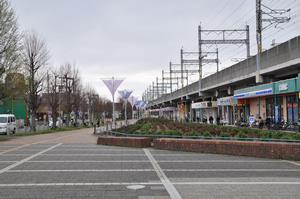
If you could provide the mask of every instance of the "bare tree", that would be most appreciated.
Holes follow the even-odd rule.
[[[18,29],[16,17],[14,11],[10,6],[9,2],[6,0],[0,0],[0,80],[3,80],[3,75],[8,73],[20,66],[20,61],[19,57],[21,50],[21,43],[20,41],[21,37],[18,31]],[[0,99],[3,94],[3,92],[4,88],[0,88]]]
[[[73,105],[71,100],[74,92],[74,80],[72,68],[72,65],[68,63],[65,64],[60,66],[60,70],[59,68],[60,74],[61,84],[63,88],[64,92],[64,96],[65,100],[63,104],[64,112],[65,114],[66,112],[66,125],[68,126],[70,122],[70,115],[72,111]]]
[[[73,110],[75,114],[75,118],[74,125],[77,125],[78,119],[78,115],[81,110],[81,106],[84,101],[83,98],[84,98],[83,89],[80,76],[78,69],[74,66],[73,69],[74,87],[74,92],[72,96],[73,100],[72,98],[73,106]]]
[[[99,103],[99,97],[96,93],[96,92],[92,87],[88,86],[85,89],[85,95],[87,100],[88,108],[88,113],[89,121],[90,123],[94,123],[95,121],[97,111],[100,112],[99,109],[98,105]]]
[[[29,107],[31,115],[31,124],[30,126],[32,131],[36,131],[36,113],[39,106],[39,102],[38,98],[39,94],[42,90],[42,83],[45,77],[45,71],[42,70],[46,65],[49,59],[49,52],[44,41],[39,38],[36,33],[32,32],[26,34],[24,38],[23,49],[23,60],[24,64],[28,77],[28,87],[29,85],[28,91]]]
[[[51,72],[51,74],[48,73],[47,76],[47,97],[48,103],[51,108],[52,114],[52,128],[56,128],[57,127],[56,124],[58,116],[58,110],[60,102],[59,95],[59,85],[58,83],[59,79],[58,79],[59,77],[56,72]]]

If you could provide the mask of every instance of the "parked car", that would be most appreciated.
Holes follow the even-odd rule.
[[[0,114],[0,132],[1,134],[5,134],[8,135],[12,133],[13,134],[17,133],[16,132],[16,119],[14,115],[12,114]]]

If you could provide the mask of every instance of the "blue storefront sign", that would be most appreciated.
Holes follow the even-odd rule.
[[[261,96],[272,95],[273,93],[273,89],[271,88],[267,88],[269,89],[265,89],[256,91],[247,92],[234,95],[234,98],[239,99],[254,97]]]

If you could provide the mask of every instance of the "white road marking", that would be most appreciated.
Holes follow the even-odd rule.
[[[0,157],[13,156],[29,156],[34,154],[3,154],[1,155],[0,153]]]
[[[166,189],[169,194],[171,199],[182,199],[181,195],[179,193],[175,187],[164,173],[157,162],[148,149],[143,149],[146,155],[150,161],[156,172],[162,183]]]
[[[14,163],[18,161],[16,161],[0,161],[0,163]]]
[[[245,171],[268,172],[272,172],[276,171],[281,172],[300,172],[300,169],[163,169],[163,171],[180,172],[220,172],[218,171],[225,172],[236,172]]]
[[[140,184],[141,185],[160,185],[163,183],[159,182],[132,182],[134,183],[129,182],[125,182],[123,183],[37,183],[19,184],[0,184],[0,187],[15,187],[40,186],[111,186],[109,185],[118,186],[124,186]]]
[[[145,154],[52,154],[48,153],[50,154],[43,154],[40,156],[144,156],[145,158]]]
[[[287,160],[282,160],[285,162],[295,165],[300,166],[300,162],[296,162]]]
[[[278,160],[159,160],[156,162],[163,163],[173,163],[171,162],[178,163],[215,163],[213,162],[220,163],[281,163],[284,161]]]
[[[238,182],[240,181],[235,182],[231,181],[232,182],[173,182],[173,184],[178,185],[300,185],[300,182],[264,182],[260,181],[256,182]]]
[[[102,149],[98,149],[90,148],[92,149],[88,148],[90,149],[84,148],[82,149],[78,148],[74,149],[76,148],[67,148],[65,149],[59,148],[52,151],[96,151],[94,152],[101,151],[117,151],[126,152],[130,151],[135,152],[144,152],[141,150],[137,150],[131,149],[133,150],[125,149],[112,149],[106,148]]]
[[[50,161],[44,160],[46,161],[43,160],[39,161],[28,161],[26,162],[33,163],[142,163],[149,162],[149,160],[104,160],[102,161],[103,160],[96,161],[98,160],[93,161],[95,160],[48,160]]]
[[[1,174],[10,170],[11,169],[16,167],[36,157],[48,151],[49,151],[62,144],[63,143],[58,143],[60,144],[57,144],[53,146],[39,152],[26,158],[19,161],[11,165],[0,170],[0,174]]]
[[[120,183],[30,183],[24,184],[26,183],[18,184],[0,184],[0,187],[24,187],[43,186],[124,186],[140,184],[141,185],[161,185],[164,183],[160,182],[122,182]],[[300,185],[300,182],[263,182],[259,181],[261,182],[173,182],[174,185]]]
[[[9,170],[6,172],[15,173],[26,173],[43,172],[143,172],[156,171],[153,169],[69,169],[63,170],[65,169],[50,170],[44,169],[46,170]]]

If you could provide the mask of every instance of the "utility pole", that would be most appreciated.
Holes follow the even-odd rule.
[[[217,65],[217,74],[219,71],[219,52],[217,47],[216,51],[217,63],[216,61]]]
[[[256,0],[256,32],[257,48],[256,65],[256,83],[260,83],[264,80],[262,80],[262,75],[261,77],[260,72],[261,66],[260,57],[262,50],[262,15],[261,4],[261,0]]]
[[[172,72],[171,74],[172,68],[172,64],[173,63],[169,62],[169,66],[170,76],[170,92],[172,93],[173,90],[171,89],[173,88],[172,85]]]
[[[201,89],[202,91],[202,45],[201,40],[202,42],[201,29],[201,25],[199,25],[198,28],[198,46],[199,54],[198,58],[199,64],[199,96],[202,96]]]
[[[261,67],[261,63],[262,43],[262,34],[263,30],[275,24],[275,27],[282,23],[287,23],[289,22],[291,18],[289,17],[281,16],[284,14],[288,13],[292,9],[274,9],[270,8],[263,4],[262,5],[262,0],[256,0],[256,34],[257,46],[256,67],[256,83],[262,83],[263,81],[262,75],[260,73]],[[267,26],[263,26],[263,22],[268,22]]]
[[[181,64],[180,62],[181,68],[181,88],[185,87],[184,86],[183,70],[183,49],[181,48],[180,52],[180,56]]]
[[[162,95],[165,94],[165,90],[164,77],[164,70],[162,70]]]

